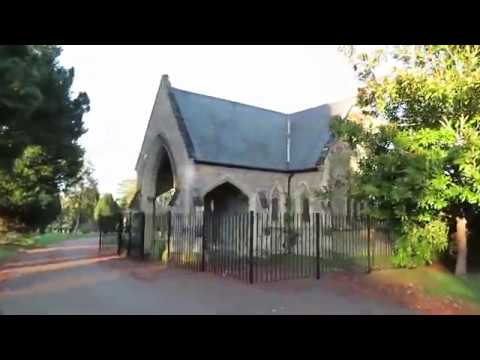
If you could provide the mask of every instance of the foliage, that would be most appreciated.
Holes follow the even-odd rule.
[[[77,177],[82,165],[83,150],[77,142],[78,138],[86,132],[83,126],[83,114],[89,110],[89,99],[85,93],[80,93],[73,99],[70,91],[74,75],[73,69],[66,69],[59,65],[57,59],[61,52],[58,46],[0,46],[0,217],[20,220],[30,227],[42,229],[55,218],[59,209],[58,202],[58,193],[77,181]]]
[[[162,207],[168,207],[175,193],[175,188],[173,188],[161,194],[157,197],[157,203]]]
[[[353,179],[352,196],[368,202],[371,216],[389,220],[401,236],[397,246],[396,265],[409,267],[431,262],[434,253],[446,250],[447,238],[447,224],[468,210],[476,212],[480,201],[480,136],[478,132],[480,125],[480,69],[479,64],[480,46],[436,46],[396,47],[387,55],[400,67],[395,67],[390,75],[380,80],[375,76],[375,69],[380,62],[378,52],[373,58],[363,54],[357,58],[356,69],[365,85],[359,90],[357,103],[362,108],[365,119],[363,126],[348,120],[342,124],[338,119],[333,121],[332,129],[337,136],[346,141],[362,156],[359,161],[359,170]],[[375,118],[385,121],[372,127]]]
[[[60,212],[60,203],[55,182],[55,178],[54,169],[50,166],[50,162],[46,153],[40,146],[27,146],[19,157],[14,162],[10,174],[7,174],[0,169],[0,213],[5,213],[13,217],[15,215],[19,220],[43,231],[47,225],[55,219]]]
[[[416,267],[425,264],[432,264],[434,254],[438,250],[446,250],[447,246],[447,242],[448,228],[443,220],[435,220],[422,226],[415,224],[408,224],[404,225],[402,234],[398,240],[398,248],[397,253],[393,260],[393,264],[399,267]]]
[[[285,240],[284,247],[286,254],[291,254],[298,241],[299,235],[299,231],[295,231],[295,212],[293,199],[287,195],[285,206],[286,210],[284,214],[284,222],[285,226],[282,228],[285,233]]]
[[[31,233],[23,233],[10,231],[4,235],[0,238],[0,247],[11,246],[26,247],[31,246],[34,244]]]
[[[121,213],[120,208],[113,198],[112,194],[104,194],[100,199],[97,204],[95,208],[94,215],[95,221],[97,222],[98,226],[100,232],[106,233],[115,231],[115,230],[121,219]]]
[[[99,198],[99,194],[97,186],[97,182],[93,175],[94,170],[92,164],[87,163],[82,170],[80,174],[80,180],[65,193],[62,199],[62,212],[53,227],[59,229],[77,232],[84,224],[88,225],[94,223],[94,210]]]
[[[119,186],[119,190],[120,196],[119,205],[122,209],[126,209],[133,199],[137,191],[137,180],[135,179],[128,179],[122,181]]]
[[[361,139],[364,132],[362,125],[353,121],[344,121],[344,119],[339,116],[336,116],[332,118],[330,126],[332,131],[337,137],[342,139],[346,141],[346,142],[355,146],[358,144],[360,139]]]
[[[167,262],[168,258],[167,257],[168,253],[167,252],[167,248],[166,241],[160,241],[157,246],[156,252],[156,256],[158,256],[162,262]]]

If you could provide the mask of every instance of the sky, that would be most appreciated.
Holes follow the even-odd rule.
[[[187,46],[65,45],[59,62],[67,68],[74,67],[75,76],[72,88],[74,95],[80,91],[86,91],[90,99],[91,111],[84,116],[87,132],[79,141],[86,150],[86,159],[92,161],[101,194],[108,192],[118,196],[118,184],[123,180],[136,178],[134,168],[162,75],[167,73],[173,87],[287,113],[291,113],[353,96],[356,92],[357,84],[352,67],[335,45],[321,46],[219,46]]]

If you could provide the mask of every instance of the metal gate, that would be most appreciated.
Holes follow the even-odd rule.
[[[144,257],[144,241],[145,219],[145,213],[138,211],[133,211],[126,214],[125,219],[125,224],[122,232],[118,238],[118,254],[126,252],[128,257],[131,257],[143,259]]]

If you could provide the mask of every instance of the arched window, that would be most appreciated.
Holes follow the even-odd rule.
[[[271,220],[274,221],[278,221],[279,219],[279,214],[280,210],[279,207],[280,195],[277,189],[275,189],[272,195],[271,206],[272,206],[271,211]]]
[[[248,212],[249,204],[249,197],[234,185],[228,182],[226,182],[214,188],[204,195],[204,201],[208,206],[210,211],[215,213],[218,215],[223,215]]]

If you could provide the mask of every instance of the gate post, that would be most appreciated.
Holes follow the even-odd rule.
[[[130,210],[130,212],[128,215],[128,237],[127,252],[127,256],[130,256],[130,252],[132,248],[132,213]]]
[[[117,255],[120,256],[122,248],[123,243],[123,239],[125,218],[125,214],[122,210],[122,212],[119,218],[118,230],[117,237]]]
[[[201,272],[204,272],[205,270],[205,252],[206,232],[206,228],[207,214],[204,210],[203,212],[203,219],[202,230],[201,249]]]
[[[373,223],[373,233],[374,235],[371,241],[372,241],[372,260],[371,267],[372,265],[372,270],[375,270],[376,268],[375,260],[376,250],[376,242],[377,236],[375,236],[378,225],[377,220],[374,220]]]
[[[249,283],[252,284],[254,280],[253,265],[253,241],[254,221],[254,211],[250,211],[249,221],[250,219],[249,228]]]
[[[368,215],[367,218],[367,231],[368,253],[368,267],[367,272],[370,273],[372,269],[371,260],[371,232],[370,215]]]
[[[167,214],[167,257],[166,261],[168,265],[170,258],[170,253],[171,235],[171,231],[172,215],[170,209]]]
[[[129,220],[128,232],[128,236],[127,253],[127,257],[129,257],[131,252],[132,233],[132,226],[133,216],[131,211],[128,216]]]
[[[320,246],[319,242],[320,234],[320,215],[317,211],[317,213],[315,213],[315,224],[316,230],[315,234],[316,246],[316,280],[320,279]]]
[[[157,246],[156,241],[157,241],[156,220],[156,212],[155,195],[152,199],[152,223],[151,236],[150,241],[151,239],[150,252],[151,250],[152,254]],[[161,253],[160,256],[161,258]]]
[[[145,247],[144,249],[145,241],[145,213],[142,212],[141,215],[142,222],[141,225],[141,249],[140,254],[141,260],[144,260],[145,254]]]
[[[122,243],[123,227],[123,217],[121,218],[122,224],[121,226],[119,226],[117,242],[117,255],[120,255],[121,251]]]

